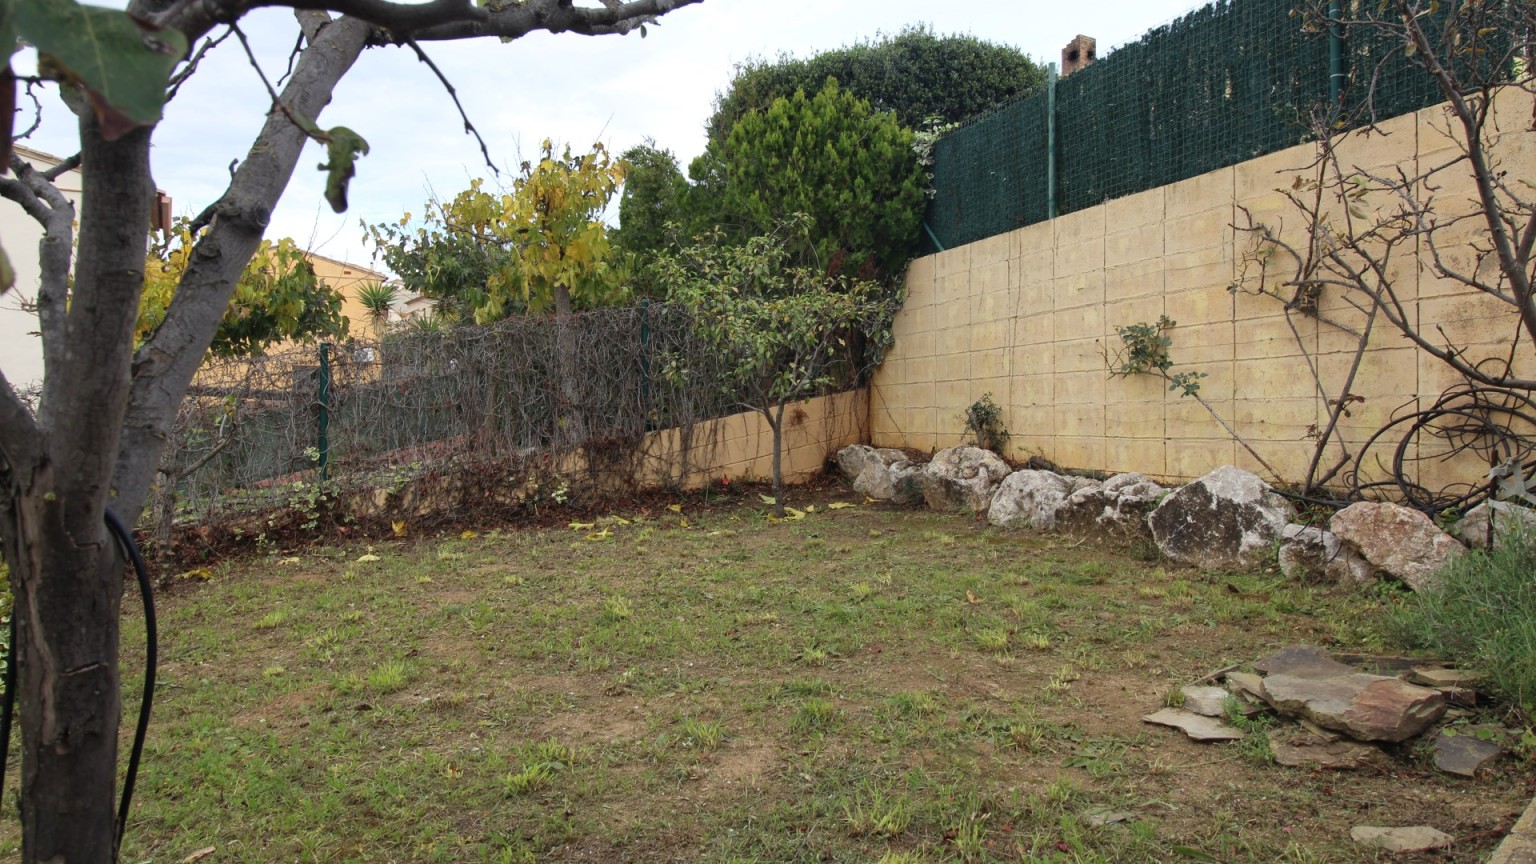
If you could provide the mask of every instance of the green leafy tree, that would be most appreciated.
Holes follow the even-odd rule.
[[[707,128],[710,141],[724,141],[736,123],[752,111],[766,109],[775,99],[791,96],[799,90],[815,93],[829,77],[836,78],[847,91],[870,102],[876,110],[891,111],[903,127],[919,130],[929,125],[963,122],[1044,86],[1046,70],[1017,49],[964,35],[938,36],[925,27],[910,27],[893,36],[884,36],[803,59],[781,56],[773,60],[753,59],[740,64],[728,89],[719,95]]]
[[[684,210],[689,184],[671,150],[657,149],[652,142],[630,148],[620,157],[627,167],[620,202],[620,225],[613,233],[613,244],[623,252],[649,258],[678,242],[674,230],[667,227],[670,222],[678,230],[688,232],[688,213]]]
[[[0,48],[7,59],[25,44],[37,51],[39,75],[57,87],[77,119],[79,154],[41,171],[10,152],[13,112],[0,114],[0,197],[42,226],[36,311],[44,358],[43,392],[35,414],[0,375],[0,540],[14,598],[16,685],[19,703],[21,863],[105,864],[117,860],[118,750],[121,703],[120,650],[123,559],[108,533],[107,513],[131,527],[143,511],[165,438],[308,142],[326,145],[327,201],[340,208],[367,144],[355,132],[316,123],[342,80],[366,49],[408,46],[420,51],[439,42],[475,39],[513,41],[535,31],[595,35],[628,33],[696,0],[521,0],[515,3],[413,2],[374,0],[129,0],[123,10],[63,0],[0,0]],[[159,326],[142,342],[136,338],[150,232],[150,155],[173,70],[180,81],[197,70],[188,46],[218,38],[255,8],[288,7],[296,43],[281,90],[243,106],[263,124],[221,194],[201,212],[192,252]],[[8,62],[0,64],[0,105],[14,106],[18,80]],[[76,165],[83,168],[78,208],[56,182]]]
[[[368,226],[368,238],[376,244],[376,254],[408,290],[433,299],[445,317],[469,319],[488,302],[487,288],[492,276],[516,265],[511,251],[475,226],[454,223],[450,214],[455,204],[469,196],[481,194],[478,180],[448,204],[434,199],[428,202],[422,224],[413,226],[413,215],[407,212],[397,223]]]
[[[716,222],[740,237],[771,233],[786,213],[802,213],[810,216],[809,230],[788,239],[797,264],[878,280],[898,274],[915,249],[927,183],[913,147],[913,132],[902,128],[892,114],[880,112],[830,80],[812,97],[804,89],[740,118],[723,142],[712,143],[690,168],[698,184],[693,193],[716,201]]]
[[[889,341],[889,324],[895,308],[876,283],[840,277],[795,264],[788,249],[805,241],[811,223],[798,213],[769,233],[750,238],[741,244],[725,244],[715,235],[659,260],[657,268],[670,300],[692,311],[695,329],[725,360],[727,392],[764,417],[773,435],[772,480],[777,516],[785,516],[782,471],[782,443],[787,405],[819,394],[836,381],[834,361],[851,336],[858,333],[883,345]]]
[[[305,254],[290,237],[275,242],[263,240],[245,268],[209,346],[210,353],[220,357],[254,356],[281,341],[312,341],[325,338],[345,338],[349,325],[342,313],[343,297],[319,279]],[[183,277],[197,238],[186,220],[178,222],[167,241],[151,248],[146,262],[144,285],[140,299],[135,341],[143,345],[162,324]]]
[[[560,314],[617,302],[624,297],[623,273],[612,253],[612,243],[601,217],[624,178],[624,162],[612,160],[601,143],[585,154],[573,155],[567,146],[559,156],[547,139],[536,162],[525,162],[510,191],[500,195],[487,191],[479,178],[449,202],[429,202],[423,224],[412,228],[410,213],[397,223],[373,225],[366,230],[387,264],[410,289],[470,313],[478,324],[498,320],[514,314],[536,314],[552,309]]]

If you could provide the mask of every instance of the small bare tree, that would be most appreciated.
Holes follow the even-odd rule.
[[[1422,488],[1404,472],[1404,461],[1414,458],[1404,442],[1421,432],[1441,438],[1436,458],[1471,450],[1494,462],[1528,456],[1532,391],[1536,389],[1536,297],[1532,296],[1533,248],[1536,244],[1536,186],[1504,164],[1532,135],[1532,40],[1536,30],[1536,4],[1511,0],[1357,0],[1331,3],[1312,0],[1303,9],[1308,29],[1369,50],[1352,50],[1357,62],[1339,102],[1321,106],[1311,114],[1318,155],[1283,192],[1300,220],[1299,230],[1242,209],[1237,229],[1251,237],[1244,272],[1232,289],[1271,297],[1282,304],[1327,415],[1313,430],[1315,450],[1302,485],[1309,492],[1344,481],[1357,494],[1371,486],[1392,485],[1409,503],[1428,508],[1462,503],[1488,486],[1470,482],[1451,500]],[[1361,400],[1354,390],[1368,348],[1393,332],[1464,379],[1429,406],[1400,414],[1366,441],[1349,442],[1339,427]],[[1437,155],[1382,168],[1351,163],[1351,141],[1384,133],[1378,121],[1387,83],[1406,66],[1429,81],[1445,103],[1439,133],[1451,147]],[[1505,313],[1502,326],[1478,341],[1420,313],[1419,295],[1403,278],[1415,270]],[[1324,375],[1318,351],[1308,347],[1306,323],[1343,335],[1345,361]],[[1368,450],[1391,439],[1393,426],[1403,435],[1387,464],[1367,464]]]

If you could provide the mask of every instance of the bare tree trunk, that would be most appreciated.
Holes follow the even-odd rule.
[[[120,711],[118,653],[122,568],[102,521],[128,398],[133,325],[144,274],[152,184],[148,158],[150,129],[140,129],[106,142],[89,112],[80,123],[83,177],[79,248],[72,299],[62,323],[73,347],[50,365],[38,421],[47,434],[34,460],[6,464],[12,473],[3,536],[15,600],[22,750],[21,782],[23,862],[107,862],[113,860],[118,727]]]
[[[581,386],[577,379],[578,365],[577,335],[573,328],[573,305],[569,287],[556,284],[554,291],[556,318],[556,373],[558,377],[559,410],[557,414],[558,427],[556,440],[557,446],[562,448],[577,446],[586,440],[585,420],[581,410]]]
[[[782,469],[782,434],[785,403],[780,401],[775,411],[766,410],[762,411],[772,431],[772,443],[771,478],[773,493],[775,501],[775,515],[782,518],[786,515],[784,496]]]
[[[118,667],[119,619],[122,579],[121,566],[100,522],[89,537],[78,536],[63,502],[38,489],[9,508],[10,535],[21,542],[6,542],[5,557],[10,566],[16,624],[22,741],[21,764],[22,835],[25,862],[109,862],[113,857],[120,681]],[[44,484],[52,485],[53,473],[45,464],[40,471]]]
[[[177,494],[176,487],[179,481],[174,446],[169,443],[162,454],[160,464],[156,474],[154,509],[156,516],[154,537],[155,551],[155,563],[161,573],[169,573],[174,567],[175,557],[173,547]]]

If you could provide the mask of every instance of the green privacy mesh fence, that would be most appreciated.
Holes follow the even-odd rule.
[[[1328,33],[1306,33],[1297,4],[1286,0],[1219,0],[1120,48],[1091,66],[1057,82],[1054,95],[1055,142],[1047,131],[1052,94],[1043,91],[1011,104],[944,137],[935,145],[934,196],[927,213],[928,241],[948,249],[1050,218],[1053,203],[1047,168],[1055,160],[1054,210],[1063,214],[1231,165],[1306,141],[1311,111],[1330,102],[1331,48]],[[1375,86],[1373,105],[1378,119],[1413,111],[1439,100],[1432,81],[1381,38],[1363,34],[1338,43],[1341,98],[1346,111],[1364,104],[1366,91]]]

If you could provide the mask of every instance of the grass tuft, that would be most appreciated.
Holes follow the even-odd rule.
[[[790,726],[793,731],[807,733],[827,730],[834,725],[841,713],[831,701],[820,697],[813,697],[805,700],[796,710],[790,721]]]
[[[370,671],[367,677],[368,688],[378,694],[383,695],[399,691],[408,685],[410,680],[410,669],[406,663],[399,661],[388,661],[380,664]]]

